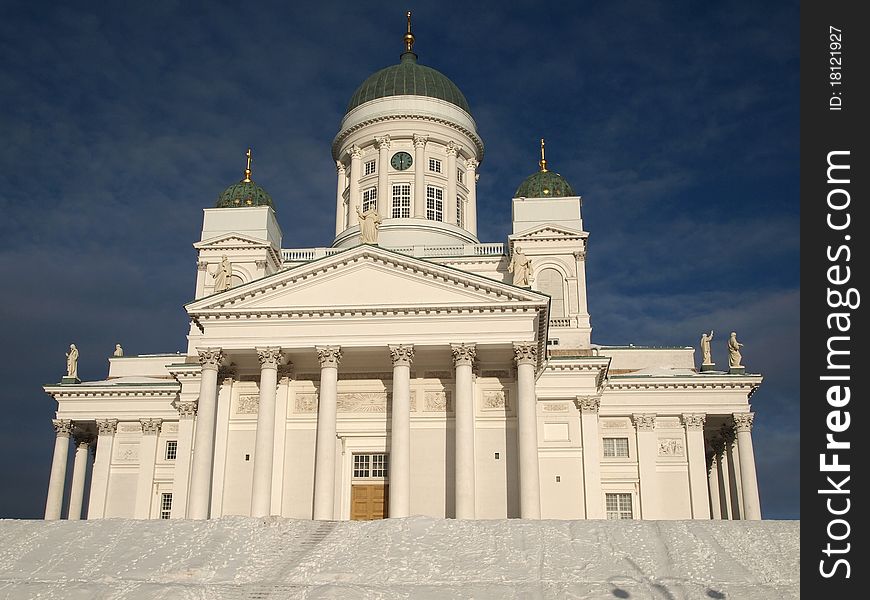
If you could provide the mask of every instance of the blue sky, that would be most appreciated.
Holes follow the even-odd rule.
[[[715,329],[714,358],[724,365],[726,333],[736,329],[743,344],[744,365],[767,378],[753,401],[755,448],[764,515],[773,518],[799,518],[799,367],[798,2],[732,2],[616,1],[596,3],[314,3],[300,9],[291,3],[155,2],[141,3],[5,3],[0,9],[0,210],[0,274],[4,283],[0,315],[0,398],[7,424],[0,442],[0,470],[11,489],[0,495],[0,517],[42,517],[53,443],[53,402],[40,388],[64,374],[64,350],[74,341],[81,351],[80,376],[102,379],[116,341],[132,354],[184,350],[187,328],[183,304],[192,298],[196,272],[192,243],[198,238],[203,212],[226,186],[242,177],[245,148],[255,148],[254,179],[274,197],[286,247],[329,246],[333,235],[335,172],[329,148],[351,93],[373,71],[398,62],[406,10],[413,10],[419,61],[448,75],[465,92],[486,147],[478,190],[481,241],[504,241],[510,226],[510,198],[521,180],[536,169],[539,137],[546,137],[548,166],[564,175],[584,198],[584,223],[590,234],[587,273],[594,342],[696,346],[701,331]]]

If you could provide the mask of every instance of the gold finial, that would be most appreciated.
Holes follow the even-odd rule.
[[[252,155],[252,150],[249,148],[246,153],[246,165],[243,182],[249,183],[252,181],[251,178],[252,169],[251,171]]]
[[[407,22],[407,31],[403,38],[404,43],[406,52],[412,52],[412,47],[415,41],[415,37],[411,32],[411,11],[406,12]]]
[[[542,137],[540,142],[541,150],[541,159],[539,163],[541,173],[542,172],[547,172],[547,162],[545,158],[545,141]]]

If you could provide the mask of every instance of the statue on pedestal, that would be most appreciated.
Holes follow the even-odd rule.
[[[114,357],[123,357],[124,353],[121,345],[116,343],[115,348],[113,354]]]
[[[702,333],[700,341],[700,346],[702,357],[702,365],[710,365],[714,364],[712,360],[711,347],[711,342],[713,338],[713,330],[711,330],[709,334],[705,333]]]
[[[530,287],[531,261],[527,256],[525,256],[520,248],[516,247],[513,252],[511,261],[508,267],[508,271],[513,274],[513,285],[523,287]]]
[[[218,271],[213,275],[215,280],[214,287],[214,292],[221,292],[231,288],[232,267],[226,256],[222,256],[221,262]]]
[[[378,241],[379,227],[382,221],[381,217],[374,208],[370,208],[363,213],[358,206],[356,210],[358,216],[360,229],[360,239],[362,244],[371,244],[376,245]]]
[[[744,344],[738,342],[736,336],[737,336],[736,332],[731,332],[729,342],[728,340],[729,362],[729,366],[732,368],[738,368],[742,366],[741,363],[742,356],[739,350]]]
[[[69,350],[66,354],[67,376],[65,377],[77,379],[77,365],[79,354],[75,344],[71,344]]]

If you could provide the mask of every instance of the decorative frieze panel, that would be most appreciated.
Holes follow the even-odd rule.
[[[236,407],[236,414],[245,415],[251,414],[256,415],[258,411],[259,403],[259,394],[247,394],[245,395],[239,395]]]
[[[169,434],[173,434],[178,433],[178,422],[172,423],[164,423],[161,429],[162,433]]]
[[[123,433],[138,433],[142,431],[141,424],[137,423],[122,423],[117,426],[117,431]]]
[[[338,412],[353,413],[385,413],[387,406],[387,392],[359,392],[357,393],[339,393],[337,396],[337,408]]]
[[[683,440],[676,438],[660,438],[658,446],[658,455],[666,457],[680,457],[685,456],[685,450]]]
[[[297,392],[295,395],[295,399],[294,412],[299,413],[317,413],[317,407],[318,395],[315,393],[303,393]]]
[[[657,417],[656,422],[656,427],[659,429],[682,429],[682,425],[680,419],[676,417]]]
[[[115,454],[115,461],[123,463],[134,463],[139,461],[139,443],[122,442],[117,444]]]
[[[509,398],[509,394],[507,390],[500,390],[496,391],[483,391],[483,410],[510,410]]]
[[[445,379],[449,380],[454,378],[454,373],[450,371],[424,371],[424,378],[429,379]]]
[[[556,403],[548,402],[541,404],[543,412],[552,413],[565,413],[569,412],[569,404],[562,402]]]
[[[511,372],[507,370],[482,370],[480,374],[481,377],[492,378],[508,379],[512,377]]]
[[[632,426],[628,419],[602,419],[600,422],[600,427],[606,429],[628,429]]]
[[[424,410],[428,412],[453,412],[453,407],[451,393],[452,392],[444,390],[446,391],[429,391],[425,392],[424,401]]]

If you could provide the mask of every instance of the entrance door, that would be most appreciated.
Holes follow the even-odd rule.
[[[351,520],[365,520],[384,519],[388,514],[388,485],[380,484],[352,484],[351,512]]]
[[[388,466],[387,453],[362,453],[353,455],[353,475],[351,483],[351,507],[350,516],[352,520],[367,520],[382,519],[388,517]]]

